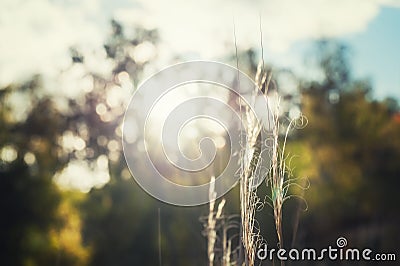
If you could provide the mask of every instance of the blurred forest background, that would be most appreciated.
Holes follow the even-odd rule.
[[[120,23],[111,21],[112,33],[104,46],[107,62],[113,66],[112,73],[101,75],[85,70],[86,59],[77,48],[71,47],[71,66],[64,72],[75,71],[87,81],[76,97],[55,96],[48,93],[47,85],[39,74],[29,79],[0,88],[0,177],[1,181],[0,202],[2,210],[0,256],[2,265],[120,265],[159,265],[159,225],[160,221],[162,265],[207,265],[207,246],[200,217],[207,215],[208,206],[185,208],[164,204],[147,195],[132,179],[126,165],[121,149],[121,125],[124,109],[134,86],[145,78],[142,70],[152,62],[131,53],[150,44],[157,48],[158,31],[136,28],[134,36],[127,37]],[[277,79],[277,86],[285,92],[285,81],[290,79],[295,88],[281,96],[299,106],[309,122],[306,128],[293,132],[290,136],[287,150],[296,156],[292,161],[293,175],[308,178],[311,187],[302,194],[309,208],[304,212],[304,201],[292,200],[284,206],[284,234],[286,246],[323,248],[334,244],[338,236],[345,236],[352,247],[370,248],[376,251],[398,253],[400,240],[398,196],[400,171],[400,109],[396,99],[375,100],[370,96],[373,89],[368,80],[353,79],[348,46],[334,40],[321,40],[315,44],[313,64],[320,70],[321,81],[311,81],[294,75],[289,69],[278,69],[268,64]],[[101,181],[97,187],[84,189],[66,189],[63,177],[66,173],[82,180],[88,179],[94,172]],[[239,67],[253,77],[260,57],[252,49],[238,53]],[[271,242],[276,241],[270,209],[266,208],[257,215],[263,236]],[[234,188],[227,196],[226,213],[239,214],[238,188]],[[235,65],[236,56],[233,50],[226,60]],[[51,84],[53,90],[58,90],[57,84]]]

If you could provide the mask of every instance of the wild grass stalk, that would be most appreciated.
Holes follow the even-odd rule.
[[[257,184],[260,177],[257,171],[259,164],[262,163],[261,154],[262,141],[261,132],[263,129],[262,124],[248,105],[244,105],[245,110],[243,119],[246,126],[246,138],[242,151],[240,163],[240,201],[241,223],[241,238],[244,249],[244,263],[249,266],[253,266],[255,262],[255,257],[259,242],[261,239],[259,232],[259,228],[255,217],[256,215],[256,211],[261,203],[259,198],[257,195]],[[251,98],[252,102],[251,105],[254,106],[259,89],[261,86],[256,86]],[[266,81],[266,76],[258,73],[255,80],[261,85]]]
[[[215,254],[215,245],[217,238],[217,221],[222,218],[223,209],[226,201],[223,198],[218,205],[216,213],[214,210],[215,208],[216,199],[215,182],[215,178],[216,177],[212,176],[210,184],[209,193],[209,212],[206,226],[205,230],[207,237],[207,250],[209,265],[211,266],[214,264]]]
[[[286,163],[289,157],[285,155],[286,142],[291,128],[306,126],[307,120],[303,116],[290,120],[283,137],[280,141],[281,129],[280,99],[276,91],[276,85],[272,80],[271,74],[267,74],[264,69],[264,62],[261,61],[257,69],[256,78],[256,85],[251,96],[251,103],[242,104],[242,100],[239,96],[239,112],[242,116],[241,118],[245,125],[244,143],[240,143],[242,148],[239,161],[240,165],[239,171],[240,177],[240,228],[239,255],[236,261],[231,261],[232,251],[238,249],[232,249],[232,242],[227,235],[229,220],[221,216],[225,202],[224,198],[220,203],[216,212],[214,211],[216,196],[214,189],[215,178],[213,177],[210,184],[209,199],[209,213],[206,226],[206,232],[208,243],[208,254],[209,266],[213,265],[215,257],[215,245],[217,238],[217,221],[222,222],[222,265],[239,265],[254,266],[256,261],[256,252],[263,240],[260,234],[260,229],[256,219],[256,211],[266,203],[272,207],[276,232],[278,240],[278,247],[283,248],[284,239],[283,235],[282,222],[283,217],[282,212],[283,205],[286,200],[294,196],[288,195],[289,186],[296,185],[296,179],[290,177],[290,170]],[[259,89],[266,98],[268,108],[267,121],[260,121],[250,106],[255,106],[256,98],[260,96]],[[267,202],[261,202],[257,194],[257,187],[264,176],[267,187],[270,191],[270,196],[266,196]],[[267,152],[271,160],[269,165],[264,165],[262,153]],[[274,97],[269,97],[269,88],[272,83],[275,93]],[[267,141],[269,144],[268,151],[263,151],[262,148]],[[263,129],[267,134],[268,140],[262,139]],[[270,170],[266,173],[259,170],[263,168]],[[236,38],[235,34],[235,45],[237,54]],[[270,98],[274,98],[272,104]],[[236,55],[238,67],[238,59]]]
[[[273,210],[276,230],[278,238],[278,243],[280,248],[283,248],[282,217],[282,208],[285,201],[292,197],[296,197],[296,195],[288,195],[289,188],[293,185],[295,185],[303,189],[308,187],[303,187],[297,183],[298,179],[292,178],[291,175],[291,170],[287,163],[289,160],[289,155],[286,155],[285,149],[286,149],[287,140],[290,130],[294,128],[303,128],[307,123],[307,119],[301,115],[298,117],[291,119],[284,133],[282,142],[279,141],[280,130],[281,124],[279,114],[280,98],[278,97],[275,105],[271,111],[273,117],[272,138],[272,155],[271,168],[268,176],[266,180],[267,187],[269,187],[271,192],[270,202],[272,206]]]
[[[297,117],[289,119],[287,123],[283,123],[282,120],[280,108],[280,96],[276,93],[274,96],[274,103],[268,106],[272,115],[271,140],[271,146],[269,147],[272,151],[271,156],[271,165],[266,180],[266,184],[270,191],[270,197],[266,196],[269,200],[268,205],[272,206],[276,233],[278,240],[278,248],[284,248],[283,223],[282,225],[283,216],[282,211],[285,201],[293,197],[297,197],[304,200],[301,196],[289,194],[289,188],[292,186],[298,186],[303,190],[308,188],[309,184],[306,188],[298,184],[299,178],[292,178],[292,173],[288,163],[292,159],[286,151],[286,146],[289,134],[293,128],[300,129],[306,126],[309,121],[301,114]],[[287,127],[282,132],[281,127],[285,126]],[[283,260],[280,265],[284,265]]]
[[[290,158],[285,152],[289,132],[293,128],[300,128],[306,125],[307,121],[303,116],[290,120],[282,135],[282,126],[280,111],[280,98],[276,95],[273,101],[268,103],[269,112],[268,121],[260,122],[252,110],[246,105],[240,105],[244,110],[243,120],[246,126],[245,143],[241,143],[242,147],[240,162],[240,245],[243,250],[243,258],[239,258],[235,261],[231,261],[232,255],[232,241],[228,237],[227,231],[231,228],[228,217],[223,215],[223,210],[225,203],[225,199],[221,200],[215,212],[216,199],[215,184],[215,177],[211,178],[209,193],[209,212],[205,228],[208,244],[207,249],[209,265],[213,265],[215,260],[216,241],[218,237],[217,231],[222,227],[222,256],[221,265],[239,265],[254,266],[256,261],[256,252],[263,240],[260,234],[260,229],[256,217],[256,213],[264,204],[257,194],[257,186],[262,175],[266,175],[265,182],[271,194],[266,196],[266,203],[272,207],[276,233],[278,240],[278,246],[282,249],[284,240],[282,225],[283,219],[282,210],[284,202],[295,195],[288,195],[289,186],[297,185],[297,179],[291,177],[291,172],[287,162]],[[256,89],[260,89],[266,96],[272,78],[261,72],[260,65],[256,77],[257,85]],[[262,153],[262,141],[270,143],[268,147],[271,160],[269,165],[264,165]],[[262,130],[267,131],[268,139],[264,141],[261,137]],[[261,167],[269,168],[268,174],[260,172]],[[255,102],[256,90],[253,98]],[[280,265],[284,265],[283,260]]]
[[[290,186],[296,185],[304,189],[306,189],[297,184],[297,179],[291,177],[291,170],[288,166],[289,156],[285,152],[287,140],[291,129],[304,127],[307,123],[307,119],[303,115],[289,120],[288,124],[283,123],[280,108],[280,98],[277,92],[276,85],[272,80],[271,75],[264,72],[264,62],[259,63],[256,76],[256,83],[257,87],[266,97],[268,110],[267,121],[261,122],[255,120],[255,116],[246,109],[245,116],[247,123],[247,137],[243,156],[242,156],[240,193],[242,225],[242,237],[243,245],[246,251],[246,265],[254,265],[254,254],[261,237],[258,233],[257,221],[255,219],[255,212],[261,204],[257,195],[256,186],[263,174],[259,169],[263,167],[269,168],[266,178],[266,184],[270,191],[270,196],[265,197],[270,201],[266,203],[272,207],[276,232],[278,240],[278,247],[283,248],[284,243],[282,219],[283,219],[282,210],[284,202],[291,197],[296,197],[296,195],[288,195]],[[270,165],[263,165],[262,154],[262,142],[268,143],[269,154],[271,159]],[[265,140],[261,138],[261,130],[265,130],[268,139]],[[274,88],[273,92],[269,92],[270,84]],[[284,135],[281,130],[285,125]],[[282,261],[280,265],[285,265]]]

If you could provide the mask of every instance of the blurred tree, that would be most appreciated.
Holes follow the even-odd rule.
[[[124,32],[124,28],[116,21],[112,21],[112,34],[104,46],[108,58],[113,61],[112,76],[108,79],[91,73],[95,86],[92,92],[86,95],[84,116],[79,105],[74,105],[76,117],[85,117],[83,123],[87,125],[90,131],[90,140],[88,145],[96,150],[94,159],[104,153],[109,159],[110,180],[102,189],[94,189],[90,191],[80,208],[84,222],[83,233],[85,241],[92,249],[90,265],[157,265],[159,260],[159,247],[161,249],[163,265],[204,265],[207,259],[198,248],[204,246],[204,255],[206,247],[205,240],[201,235],[202,228],[198,218],[202,208],[185,209],[161,203],[147,194],[132,180],[123,157],[121,144],[121,127],[124,109],[132,92],[132,84],[138,81],[147,62],[143,57],[144,52],[137,55],[135,50],[157,44],[158,38],[156,31],[136,28],[132,37],[127,37]],[[109,91],[116,88],[129,91],[124,97],[123,106],[115,106],[110,102]],[[98,106],[106,106],[106,112],[98,112]],[[116,150],[110,144],[116,141],[119,145]],[[158,234],[158,222],[161,228],[161,236]],[[159,236],[161,240],[161,247],[157,246]],[[162,215],[158,218],[158,207]],[[188,245],[194,241],[195,245]],[[122,112],[117,110],[122,107]],[[110,119],[107,114],[111,115]]]
[[[321,245],[329,244],[341,235],[348,237],[353,245],[373,247],[377,250],[394,249],[399,241],[399,231],[396,224],[400,221],[396,204],[396,190],[399,185],[400,135],[400,124],[393,117],[398,111],[398,105],[393,101],[371,101],[369,95],[371,88],[367,81],[351,79],[346,47],[341,44],[323,41],[320,45],[319,64],[325,77],[319,82],[304,82],[301,88],[302,98],[302,109],[309,121],[308,127],[298,132],[298,139],[291,141],[292,153],[300,155],[295,171],[298,175],[310,177],[311,189],[304,194],[310,207],[301,224],[300,232],[304,232],[299,243],[317,243]]]
[[[93,89],[83,91],[72,100],[57,94],[48,95],[39,75],[22,84],[15,84],[0,89],[0,176],[3,182],[1,189],[1,205],[5,219],[0,221],[2,242],[1,250],[2,264],[9,265],[85,265],[89,262],[91,247],[93,247],[93,262],[99,261],[99,246],[107,244],[109,254],[114,254],[108,238],[114,235],[118,237],[127,236],[128,240],[118,239],[127,252],[132,253],[126,246],[127,241],[133,241],[135,234],[127,235],[129,228],[117,227],[123,231],[107,226],[109,219],[124,220],[124,214],[139,212],[144,204],[136,205],[141,201],[132,201],[119,194],[126,186],[116,182],[121,180],[122,172],[127,170],[122,159],[120,143],[122,115],[124,111],[123,100],[129,99],[133,87],[132,80],[136,81],[151,55],[148,51],[157,40],[157,31],[136,28],[134,38],[125,38],[121,24],[112,20],[112,34],[104,47],[107,57],[113,68],[110,77],[87,70],[82,78],[90,77]],[[87,195],[87,204],[81,204],[83,197],[76,198],[76,193],[62,193],[53,181],[53,177],[58,174],[73,161],[85,161],[92,165],[105,155],[110,159],[109,166],[112,179],[107,189],[101,192],[103,198],[118,202],[123,201],[119,209],[107,216],[97,216],[97,212],[83,208],[83,212],[87,214],[84,226],[86,246],[83,246],[81,234],[82,227],[81,216],[76,206],[91,206],[90,201],[97,205],[97,193]],[[71,68],[82,66],[87,69],[85,54],[81,53],[77,47],[70,49],[72,63]],[[66,147],[65,143],[68,135],[81,142],[78,148],[73,142],[71,147]],[[127,196],[136,196],[136,187],[131,192],[128,187]],[[89,233],[98,231],[104,232],[104,238]],[[107,205],[101,206],[100,212],[107,213]],[[142,52],[146,48],[148,57],[144,57]],[[118,256],[114,262],[118,265]],[[79,178],[90,178],[88,175]],[[102,227],[95,228],[99,223]],[[116,215],[120,209],[120,216]]]
[[[81,245],[81,241],[71,241],[62,246],[57,246],[55,242],[59,232],[67,230],[72,213],[71,205],[64,203],[64,211],[60,213],[60,203],[63,199],[62,195],[52,180],[53,174],[65,166],[66,161],[60,160],[58,155],[61,148],[58,143],[58,139],[66,128],[65,118],[58,111],[49,97],[37,98],[37,92],[42,86],[39,76],[35,76],[26,83],[19,85],[13,85],[0,89],[0,103],[2,107],[0,113],[0,176],[2,183],[0,194],[0,204],[3,218],[0,222],[1,234],[1,246],[0,251],[3,265],[84,265],[87,258],[87,252]],[[18,102],[23,104],[19,109]],[[74,245],[73,250],[67,250]]]

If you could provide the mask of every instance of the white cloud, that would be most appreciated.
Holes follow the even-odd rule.
[[[79,44],[83,46],[95,47],[101,45],[102,39],[102,35],[99,27],[100,26],[89,20],[96,8],[96,1],[90,1],[91,5],[85,4],[78,2],[74,3],[72,2],[61,4],[46,0],[33,0],[23,1],[3,0],[0,5],[0,35],[3,39],[0,43],[0,85],[4,85],[34,73],[43,73],[46,75],[53,75],[62,68],[67,66],[70,61],[68,53],[68,49],[73,45]]]
[[[157,27],[161,29],[162,36],[174,52],[181,53],[193,52],[203,56],[213,57],[219,55],[228,49],[232,49],[233,43],[233,19],[235,19],[237,39],[238,44],[242,47],[256,46],[260,43],[259,20],[259,14],[262,18],[262,28],[265,46],[273,52],[285,52],[295,41],[324,37],[335,37],[364,31],[369,23],[378,13],[381,5],[394,6],[400,6],[400,0],[305,0],[301,1],[295,0],[248,1],[244,0],[225,0],[221,1],[205,0],[201,1],[189,0],[152,1],[142,0],[142,9],[118,9],[115,13],[118,18],[128,22],[138,22],[150,27]]]
[[[387,6],[396,7],[400,7],[400,1],[398,0],[380,0],[376,1],[383,5]]]

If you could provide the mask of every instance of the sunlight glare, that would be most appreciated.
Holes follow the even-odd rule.
[[[0,152],[0,156],[1,160],[2,160],[9,163],[13,162],[16,158],[17,159],[18,154],[17,151],[14,146],[10,145],[7,145],[2,148]]]
[[[34,154],[30,152],[26,152],[28,153],[25,153],[24,158],[25,163],[29,165],[33,165],[36,161],[36,158]]]
[[[108,164],[108,158],[104,155],[100,155],[97,160],[95,164],[90,164],[86,161],[78,160],[71,161],[62,171],[57,173],[54,177],[54,181],[62,188],[67,189],[72,189],[79,190],[85,193],[89,192],[93,187],[102,187],[110,180]]]

